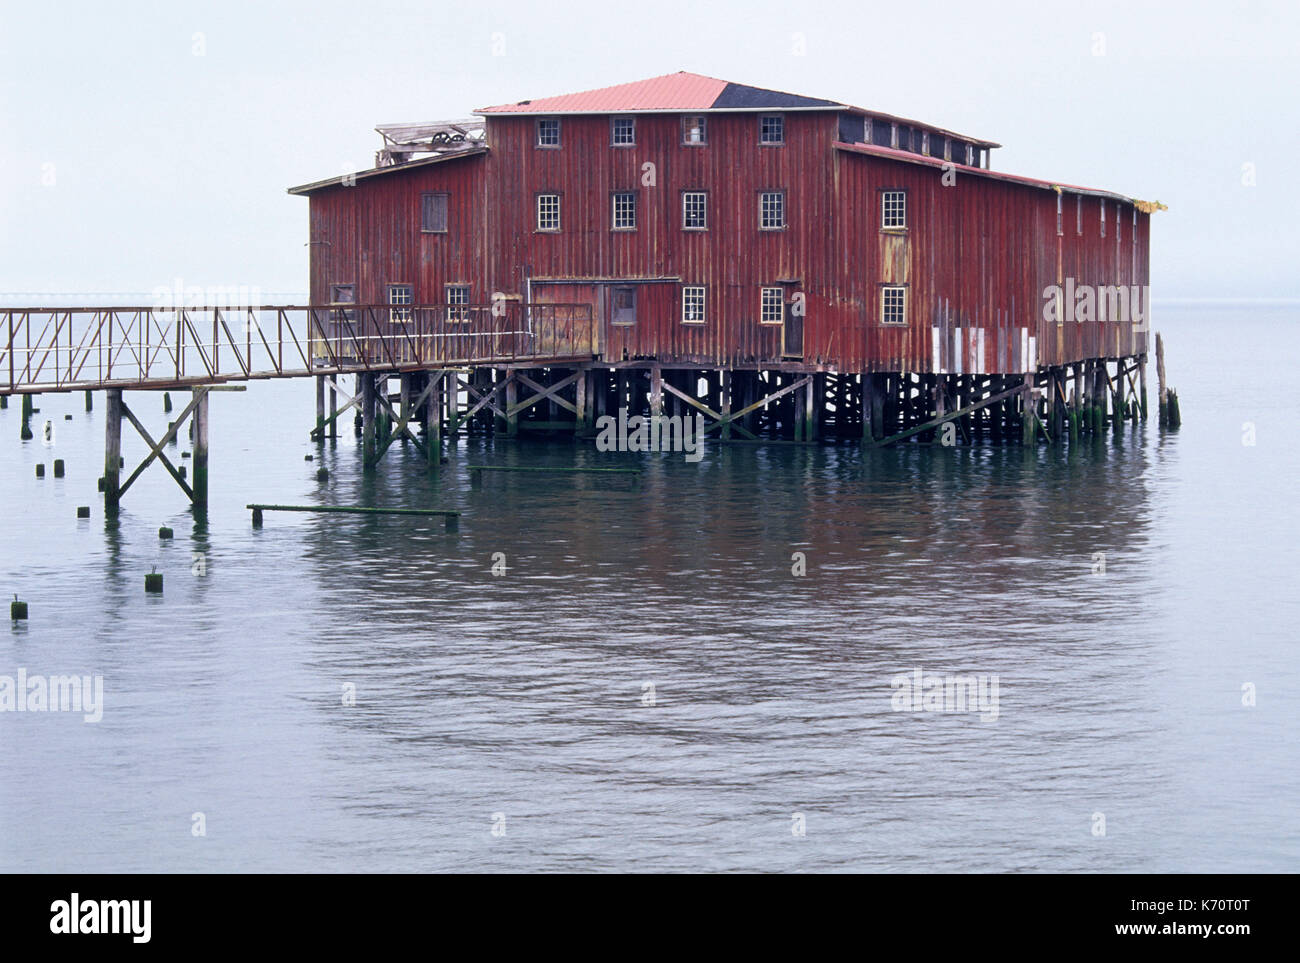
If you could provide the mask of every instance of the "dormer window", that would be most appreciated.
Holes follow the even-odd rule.
[[[690,146],[699,146],[707,144],[707,117],[703,115],[683,115],[681,119],[682,129],[682,144]]]

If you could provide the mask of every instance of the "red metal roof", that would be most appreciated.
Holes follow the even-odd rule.
[[[670,111],[710,108],[727,86],[729,82],[686,72],[679,72],[653,78],[599,89],[484,108],[475,113],[531,113],[548,112],[561,113],[665,110]]]

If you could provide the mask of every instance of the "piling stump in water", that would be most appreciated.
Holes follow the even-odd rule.
[[[329,470],[321,466],[316,473],[316,479],[319,481],[326,481],[329,477]]]
[[[55,478],[61,478],[65,477],[65,462],[61,459],[56,459],[53,463],[53,473]]]
[[[8,408],[8,395],[4,395],[0,397],[0,411]]]
[[[146,593],[162,594],[163,590],[163,574],[155,571],[145,574],[145,589]]]
[[[44,463],[37,463],[35,467],[35,476],[39,479],[45,477],[45,467]]]
[[[159,530],[159,536],[160,540],[168,540],[173,539],[174,534],[172,528],[163,526]]]
[[[11,603],[11,620],[15,621],[28,620],[28,602],[19,600],[15,594],[14,599]]]
[[[263,524],[263,513],[261,509],[252,509],[252,524],[253,528],[261,528]]]
[[[164,392],[163,397],[163,407],[164,413],[170,413],[173,409],[172,401],[169,392]]]
[[[84,518],[87,519],[90,517],[90,506],[79,506],[77,509],[77,517],[80,519]]]

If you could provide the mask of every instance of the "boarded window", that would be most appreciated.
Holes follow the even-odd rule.
[[[421,231],[428,233],[444,233],[448,231],[448,205],[449,195],[444,192],[429,192],[421,194]]]
[[[619,325],[633,325],[636,320],[636,305],[637,289],[632,286],[617,286],[612,289],[611,323]]]
[[[355,286],[351,284],[335,284],[330,286],[330,304],[355,304]],[[333,310],[331,314],[331,320],[336,322],[345,321],[355,321],[356,315],[354,310]]]
[[[868,132],[871,138],[871,143],[876,146],[889,147],[892,145],[893,128],[891,124],[886,122],[873,122]]]

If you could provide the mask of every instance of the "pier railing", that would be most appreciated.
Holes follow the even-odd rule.
[[[384,305],[338,304],[314,306],[204,307],[85,307],[0,309],[0,394],[120,387],[174,387],[364,371],[405,371],[464,364],[482,365],[590,359],[598,350],[598,331],[590,304],[526,304],[509,300],[485,305]]]

